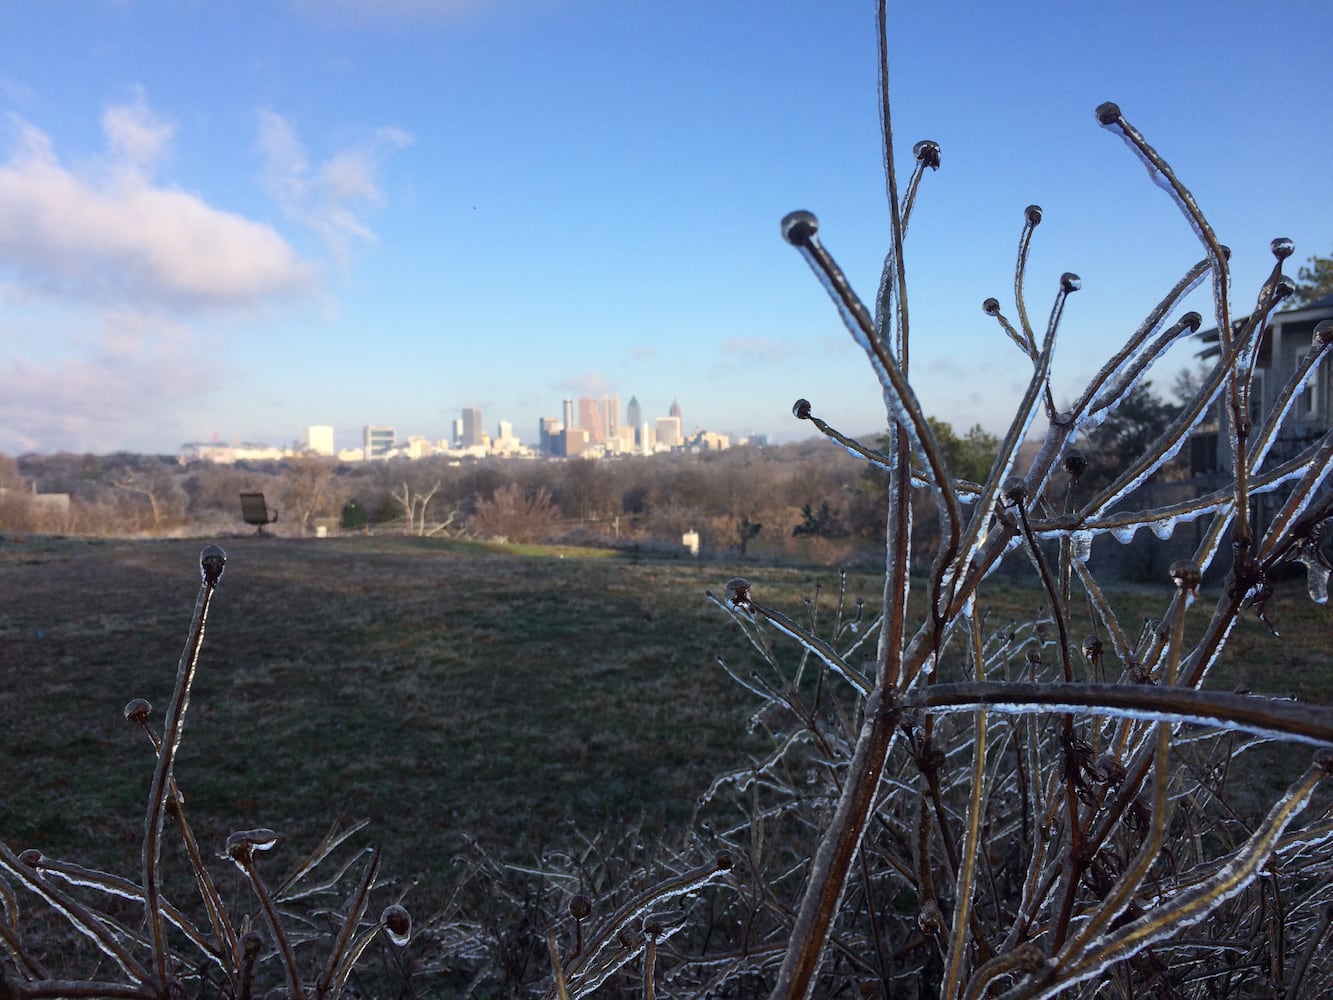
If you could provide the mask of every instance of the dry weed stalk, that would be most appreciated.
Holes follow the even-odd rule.
[[[157,754],[142,839],[142,882],[138,882],[28,850],[17,854],[0,841],[0,996],[18,998],[84,998],[107,997],[164,1000],[192,995],[247,1000],[252,997],[331,998],[341,995],[360,956],[381,931],[397,946],[407,943],[412,928],[409,914],[396,900],[383,908],[377,920],[366,916],[379,871],[378,848],[359,848],[330,878],[315,874],[366,822],[335,828],[283,883],[271,890],[257,868],[256,853],[272,849],[281,838],[273,830],[257,829],[232,833],[222,854],[235,864],[261,910],[272,941],[251,926],[253,916],[228,906],[217,886],[186,816],[185,799],[176,782],[174,769],[211,603],[226,564],[223,548],[208,544],[200,555],[201,585],[161,735],[150,727],[151,704],[139,697],[126,704],[125,718],[144,730]],[[98,978],[64,978],[45,968],[20,936],[19,898],[9,882],[32,893],[90,943],[100,955]],[[167,899],[162,888],[161,855],[168,816],[176,828],[201,900],[206,926]],[[296,951],[308,951],[314,941],[328,948],[314,976]],[[357,866],[361,869],[342,905],[329,907],[326,896],[342,897]],[[271,969],[280,975],[286,986],[262,987]]]

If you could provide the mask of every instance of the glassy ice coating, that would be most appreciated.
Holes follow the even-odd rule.
[[[1333,319],[1325,319],[1316,324],[1313,331],[1313,336],[1315,341],[1321,349],[1333,346]]]
[[[998,315],[1000,311],[1000,303],[995,297],[988,297],[983,301],[982,308],[987,315],[994,316]]]
[[[1277,237],[1272,240],[1270,245],[1273,255],[1279,260],[1284,260],[1292,255],[1295,249],[1294,242],[1292,239],[1285,237]]]
[[[1034,226],[1038,225],[1042,221],[1043,211],[1039,205],[1031,204],[1024,211],[1025,219],[1028,225]]]
[[[801,209],[790,213],[783,218],[780,225],[781,232],[783,239],[795,246],[804,246],[817,232],[819,227],[818,218],[812,213]]]
[[[412,923],[410,914],[401,904],[391,904],[382,911],[381,918],[386,934],[395,946],[405,946],[410,940]]]
[[[222,547],[211,543],[200,552],[200,560],[201,576],[204,583],[210,586],[216,586],[222,576],[227,559],[225,551]]]
[[[741,607],[748,606],[750,602],[750,582],[744,578],[737,577],[729,580],[725,585],[724,591],[727,602],[734,606]]]
[[[145,725],[152,712],[151,702],[141,698],[135,698],[126,704],[124,711],[124,718],[139,725]]]
[[[276,846],[280,838],[274,830],[264,828],[233,832],[227,839],[225,849],[227,856],[235,860],[248,859],[255,850],[268,850]]]
[[[793,414],[797,419],[804,420],[810,419],[811,413],[811,403],[803,398],[799,398],[793,405],[792,410]]]
[[[941,162],[941,146],[933,140],[920,140],[913,146],[913,154],[916,159],[932,169],[939,169]]]

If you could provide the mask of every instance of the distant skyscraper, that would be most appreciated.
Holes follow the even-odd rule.
[[[656,437],[659,444],[671,447],[680,447],[683,443],[679,416],[657,417],[656,426]]]
[[[603,425],[601,408],[597,399],[593,397],[579,397],[578,402],[578,428],[588,431],[590,443],[600,443],[605,441],[605,429]]]
[[[542,417],[539,422],[539,452],[544,455],[555,455],[555,439],[562,426],[559,420],[554,417]]]
[[[619,437],[621,427],[620,416],[620,404],[618,395],[613,393],[608,397],[603,397],[604,419],[607,440],[612,441]]]
[[[631,396],[627,408],[627,424],[634,432],[634,442],[637,447],[642,445],[641,436],[642,414],[641,407],[636,396]]]
[[[364,456],[366,460],[386,458],[388,454],[395,447],[396,433],[394,427],[381,425],[366,425],[364,429]]]
[[[681,411],[680,406],[677,400],[674,399],[670,407],[668,415],[679,420],[681,417]]]
[[[568,430],[575,428],[575,408],[573,399],[565,399],[563,402],[563,429]]]
[[[313,425],[305,428],[304,449],[319,455],[330,456],[334,454],[334,430],[332,426],[324,425]]]
[[[463,430],[461,443],[464,448],[482,445],[484,431],[482,423],[482,411],[478,408],[463,408],[462,413]]]

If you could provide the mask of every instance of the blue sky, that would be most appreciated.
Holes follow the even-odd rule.
[[[888,232],[880,158],[873,3],[580,0],[218,0],[0,1],[0,451],[172,451],[188,440],[293,442],[307,424],[334,424],[340,446],[356,443],[366,422],[438,439],[463,407],[481,406],[488,429],[504,418],[527,440],[564,397],[615,392],[659,416],[678,398],[686,427],[790,439],[808,431],[789,414],[798,395],[847,433],[873,433],[886,423],[878,386],[815,279],[777,233],[780,217],[798,207],[818,213],[825,242],[865,298],[873,296]],[[908,239],[913,381],[927,411],[956,425],[1004,429],[1027,363],[979,306],[991,294],[1013,315],[1013,260],[1026,204],[1046,211],[1032,248],[1027,299],[1042,326],[1063,270],[1085,282],[1067,309],[1055,369],[1056,400],[1067,400],[1201,253],[1188,225],[1121,142],[1094,123],[1093,108],[1113,99],[1177,169],[1233,252],[1235,305],[1243,313],[1271,265],[1270,238],[1295,239],[1294,265],[1333,250],[1333,108],[1326,80],[1333,5],[1127,1],[1119,4],[890,4],[890,69],[900,173],[921,137],[942,144],[943,169],[925,179]],[[1184,356],[1154,373],[1165,388]],[[1211,317],[1205,289],[1190,304]]]

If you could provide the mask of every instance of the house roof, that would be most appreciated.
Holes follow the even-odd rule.
[[[1283,326],[1295,319],[1300,320],[1319,319],[1321,313],[1333,317],[1333,294],[1323,296],[1298,308],[1280,311],[1274,314],[1274,321]],[[1198,355],[1201,359],[1217,356],[1218,329],[1214,327],[1200,331],[1196,336],[1205,345]],[[1238,328],[1249,319],[1249,315],[1233,320],[1233,328]]]

